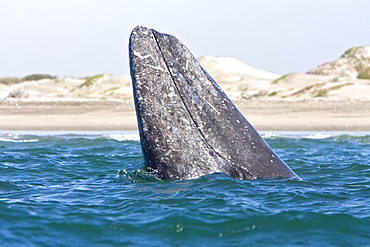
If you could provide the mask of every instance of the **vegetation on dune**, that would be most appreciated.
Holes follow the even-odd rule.
[[[339,82],[340,78],[341,77],[336,77],[332,79],[331,82]]]
[[[279,93],[277,91],[273,91],[275,92],[271,92],[270,94],[267,95],[270,97],[275,96]]]
[[[291,75],[293,74],[290,73],[285,75],[284,75],[278,78],[271,82],[271,84],[276,84],[281,81],[285,79]]]
[[[352,55],[353,57],[353,54],[351,54],[360,48],[362,47],[354,47],[347,49],[344,53],[344,55]]]
[[[113,87],[108,89],[104,91],[103,90],[103,94],[105,94],[109,92],[113,92],[114,91],[120,89],[120,87]]]
[[[321,89],[312,93],[313,95],[314,93],[314,97],[323,97],[327,96],[327,93],[334,90],[337,90],[345,86],[355,85],[353,84],[355,83],[353,83],[349,82],[351,83],[347,83],[339,85],[338,85],[323,89]]]
[[[0,78],[0,84],[9,85],[15,84],[27,81],[33,81],[45,79],[54,79],[57,77],[46,74],[32,74],[22,78],[14,77],[8,77]]]
[[[6,77],[4,78],[0,78],[0,84],[9,85],[10,85],[22,82],[23,81],[19,78],[15,77]]]
[[[329,91],[329,89],[322,89],[318,91],[317,91],[315,96],[313,97],[323,97],[327,96],[327,94]]]
[[[57,76],[53,76],[46,74],[32,74],[27,76],[26,76],[21,79],[23,81],[33,81],[45,79],[55,79],[56,77]]]
[[[102,75],[104,74],[97,74],[99,75],[95,75],[90,77],[83,78],[85,79],[84,83],[83,83],[78,87],[80,88],[85,87],[89,87],[98,79],[104,76]]]
[[[363,79],[370,80],[370,67],[366,67],[368,68],[364,69],[358,74],[357,79]]]
[[[292,94],[284,96],[284,98],[292,96],[298,96],[303,94],[316,87],[320,87],[326,84],[324,83],[316,83],[316,84],[305,86],[307,87],[302,88],[297,91],[293,92]]]

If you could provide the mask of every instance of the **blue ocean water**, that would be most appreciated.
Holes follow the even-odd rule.
[[[160,181],[144,172],[138,133],[134,132],[17,132],[1,131],[0,139],[0,246],[211,246],[370,246],[370,132],[329,132],[325,133],[305,132],[262,132],[263,136],[284,161],[301,177],[301,181],[285,179],[236,180],[223,174],[211,174],[194,180]]]

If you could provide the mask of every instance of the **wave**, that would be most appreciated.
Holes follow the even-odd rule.
[[[0,142],[28,143],[37,142],[46,138],[51,138],[72,139],[76,138],[91,139],[106,139],[118,141],[140,141],[139,133],[136,131],[0,131]],[[342,132],[338,131],[326,132],[304,131],[261,131],[260,134],[265,139],[305,139],[320,140],[324,139],[331,140],[360,140],[366,142],[370,142],[370,131],[354,131]]]
[[[125,133],[123,134],[111,134],[103,136],[104,137],[115,140],[120,141],[140,141],[140,138],[138,133]]]
[[[37,142],[52,138],[63,139],[74,139],[78,138],[87,139],[107,139],[119,141],[138,141],[140,140],[138,132],[132,131],[0,131],[0,142],[26,143],[29,142]]]
[[[33,142],[37,142],[40,140],[36,139],[18,139],[4,138],[0,137],[0,142],[9,142],[22,143]]]
[[[321,132],[311,131],[274,131],[270,132],[266,131],[262,131],[261,133],[260,131],[261,136],[265,139],[287,138],[290,139],[312,139],[316,140],[325,139],[331,139],[336,140],[341,139],[346,140],[362,138],[369,139],[370,141],[370,131],[346,131],[348,132],[336,131]]]

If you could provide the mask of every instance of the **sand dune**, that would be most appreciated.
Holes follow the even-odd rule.
[[[325,63],[308,71],[308,75],[309,74],[330,75],[338,77],[348,77],[354,79],[358,78],[363,76],[368,78],[370,75],[370,46],[365,46],[363,47],[354,47],[347,50],[341,57],[334,61]]]
[[[370,47],[352,48],[334,62],[326,63],[311,70],[307,74],[295,73],[284,75],[279,75],[249,66],[234,58],[205,56],[198,59],[201,64],[225,91],[232,100],[267,99],[310,99],[319,97],[331,100],[342,100],[346,99],[357,100],[370,100],[370,74],[368,79],[358,79],[358,76],[370,69]],[[81,79],[67,77],[34,81],[29,81],[9,86],[0,84],[0,99],[6,100],[17,99],[40,100],[87,100],[91,99],[98,100],[127,100],[132,99],[132,93],[130,77],[126,75],[103,74]]]
[[[198,59],[201,64],[218,83],[226,93],[236,104],[257,129],[272,130],[370,130],[370,47],[352,48],[346,52],[337,60],[314,68],[307,73],[295,73],[284,75],[280,75],[254,68],[241,62],[234,58],[205,56]],[[66,77],[29,81],[11,85],[0,84],[0,129],[51,129],[129,130],[137,128],[134,110],[130,77],[126,75],[102,74],[83,79]]]
[[[17,99],[40,100],[72,100],[95,99],[93,100],[102,99],[115,99],[124,100],[132,97],[131,80],[129,76],[125,75],[102,74],[83,79],[64,77],[53,79],[46,79],[35,81],[29,81],[6,87],[3,85],[0,92],[0,97],[6,100]]]

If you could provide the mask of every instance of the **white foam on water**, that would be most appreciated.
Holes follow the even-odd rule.
[[[140,141],[139,135],[137,131],[0,131],[0,142],[37,142],[39,141],[38,137],[55,137],[68,139],[73,138],[89,138],[87,139],[104,138],[111,139],[119,141]]]
[[[317,133],[312,135],[306,136],[303,138],[312,139],[323,139],[331,137],[331,135],[329,134]]]
[[[360,137],[363,136],[370,136],[370,132],[368,131],[332,131],[323,132],[311,131],[270,131],[272,132],[266,131],[263,131],[259,132],[263,138],[267,139],[280,138],[295,138],[316,139],[323,139],[345,135]]]
[[[119,141],[140,141],[140,138],[138,133],[126,133],[124,134],[110,134],[106,136],[109,139],[111,139]]]
[[[36,139],[23,139],[25,140],[19,139],[20,140],[15,139],[3,138],[0,137],[0,142],[7,142],[22,143],[33,142],[37,142],[40,140]]]

